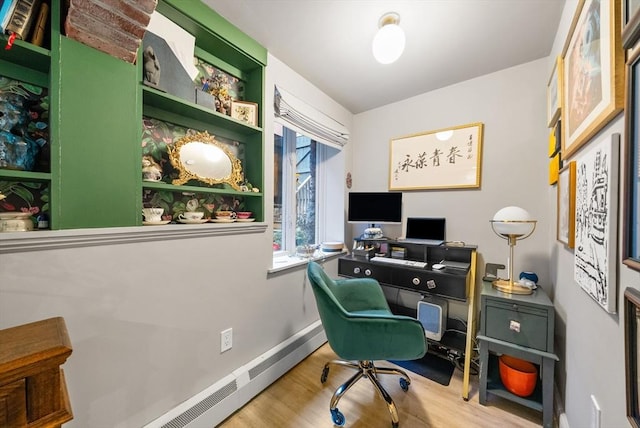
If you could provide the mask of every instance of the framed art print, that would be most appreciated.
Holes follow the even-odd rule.
[[[569,33],[569,37],[563,49],[563,88],[561,113],[563,125],[562,152],[566,160],[607,124],[623,108],[624,90],[623,76],[624,72],[624,54],[620,40],[620,1],[596,0],[581,0],[577,8]]]
[[[623,4],[622,9],[623,20],[622,39],[623,48],[628,49],[632,48],[640,37],[640,0],[622,0]]]
[[[572,161],[560,170],[558,177],[557,196],[557,240],[563,243],[569,248],[574,248],[575,236],[575,203],[576,181],[576,162]]]
[[[561,109],[562,81],[562,57],[558,56],[553,66],[551,75],[548,82],[547,89],[547,124],[549,128],[553,128],[560,116]]]
[[[625,113],[625,170],[624,174],[625,180],[624,196],[625,200],[624,224],[623,229],[624,238],[623,249],[623,263],[633,269],[640,271],[640,189],[640,72],[640,50],[636,50],[627,63],[627,83]]]
[[[231,102],[231,117],[240,121],[248,124],[253,126],[257,126],[258,120],[258,104],[253,102],[233,100]]]
[[[576,161],[576,206],[574,266],[574,279],[587,294],[609,313],[616,313],[616,278],[618,182],[619,145],[620,135],[616,133],[590,143],[587,150]]]
[[[483,123],[473,123],[464,125],[396,138],[390,141],[390,161],[389,190],[447,189],[454,188],[480,188],[482,139]]]

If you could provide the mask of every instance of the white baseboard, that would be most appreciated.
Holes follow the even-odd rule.
[[[567,413],[561,413],[559,416],[559,428],[570,428],[566,414]]]
[[[240,367],[203,391],[170,410],[166,413],[148,424],[143,428],[212,428],[223,421],[318,348],[327,341],[326,335],[320,321],[317,321],[247,364]]]

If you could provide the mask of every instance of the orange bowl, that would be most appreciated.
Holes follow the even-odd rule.
[[[536,386],[538,374],[536,366],[530,362],[507,355],[503,355],[499,357],[499,370],[501,379],[506,389],[514,394],[522,397],[526,397],[532,394]]]

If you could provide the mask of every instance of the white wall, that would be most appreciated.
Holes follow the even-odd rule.
[[[554,302],[556,309],[556,339],[560,361],[558,365],[556,381],[563,397],[567,421],[572,428],[590,426],[591,395],[594,395],[602,411],[602,427],[618,427],[629,426],[626,416],[624,341],[623,294],[626,287],[640,288],[640,273],[628,268],[620,262],[615,265],[618,276],[617,283],[618,291],[617,300],[618,314],[608,314],[580,288],[573,278],[574,252],[552,238],[549,250],[552,256],[550,270],[556,291]],[[621,133],[621,149],[619,186],[618,245],[618,261],[622,259],[623,223],[624,204],[623,195],[623,179],[626,163],[623,146],[625,141],[624,114],[621,114],[590,141],[599,141],[615,133]],[[577,0],[567,0],[552,52],[548,60],[547,68],[550,74],[552,63],[562,51],[577,4]],[[547,215],[552,218],[556,215],[555,202],[556,195],[555,188],[550,188],[548,196],[550,210]],[[575,156],[580,156],[587,144]]]
[[[318,316],[314,298],[302,267],[271,275],[266,274],[272,263],[272,230],[270,226],[265,233],[176,240],[0,254],[0,329],[56,316],[64,316],[74,351],[64,366],[74,417],[67,427],[139,427],[157,418],[316,321]],[[312,94],[312,102],[350,125],[350,114],[270,55],[266,72],[265,133],[265,184],[266,222],[271,224],[273,192],[273,130],[269,118],[273,116],[273,81],[282,81],[301,97]],[[233,327],[233,349],[220,355],[220,331]],[[326,263],[328,273],[337,275],[337,260]],[[336,222],[333,239],[344,234],[341,222]],[[339,166],[344,171],[344,159],[333,159]]]
[[[492,232],[489,221],[500,208],[511,204],[526,208],[538,222],[537,230],[531,237],[517,244],[514,270],[518,273],[524,270],[536,271],[546,288],[550,282],[548,272],[548,229],[555,226],[555,220],[549,217],[548,185],[547,132],[545,126],[547,59],[542,59],[424,94],[396,103],[356,115],[353,128],[353,191],[383,191],[388,189],[390,138],[476,122],[484,123],[482,155],[481,189],[473,189],[405,191],[403,195],[403,216],[442,216],[447,218],[447,239],[478,245],[479,256],[479,277],[483,275],[485,262],[507,263],[508,245]],[[385,226],[385,235],[393,237],[403,234],[402,226]]]

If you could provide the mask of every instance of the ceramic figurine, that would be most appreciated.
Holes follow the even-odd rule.
[[[158,86],[160,81],[160,73],[161,71],[159,62],[152,47],[153,46],[147,46],[144,50],[143,54],[144,76],[144,82],[154,86]]]
[[[142,159],[142,166],[143,180],[148,181],[160,181],[162,177],[162,169],[158,163],[149,155],[145,155]]]

